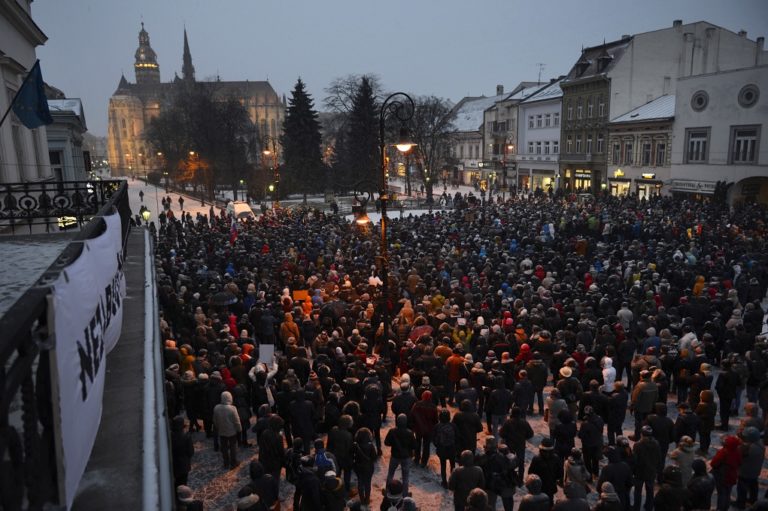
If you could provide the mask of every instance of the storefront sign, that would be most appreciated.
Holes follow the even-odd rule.
[[[114,214],[104,218],[107,230],[96,238],[85,241],[81,255],[61,273],[53,288],[54,317],[56,340],[55,352],[58,374],[58,390],[66,506],[70,508],[91,453],[101,418],[107,355],[117,343],[121,331],[125,291],[120,214]]]
[[[672,186],[672,190],[675,191],[693,193],[714,193],[716,182],[708,182],[689,180],[673,180]]]

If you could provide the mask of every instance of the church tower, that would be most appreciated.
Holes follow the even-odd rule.
[[[195,70],[193,65],[190,51],[188,41],[186,29],[184,29],[183,54],[183,58],[182,77],[184,81],[188,81],[195,82]]]
[[[135,54],[135,62],[134,66],[135,70],[136,84],[160,83],[160,72],[156,54],[150,45],[149,36],[144,28],[144,24],[142,21],[139,36],[139,46]]]

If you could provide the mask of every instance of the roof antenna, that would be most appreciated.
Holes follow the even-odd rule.
[[[545,63],[538,63],[536,64],[539,68],[537,85],[540,85],[541,83],[541,78],[542,72],[545,67]]]

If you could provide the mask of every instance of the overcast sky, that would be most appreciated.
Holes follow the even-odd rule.
[[[223,80],[268,80],[279,94],[289,95],[298,76],[302,76],[321,111],[325,88],[333,78],[349,74],[373,73],[379,75],[385,88],[439,96],[455,101],[467,95],[494,95],[496,83],[509,89],[522,80],[537,80],[538,63],[545,63],[542,80],[566,73],[579,56],[580,48],[632,34],[671,26],[674,18],[686,22],[705,20],[734,31],[746,29],[751,40],[768,32],[768,0],[391,0],[384,2],[358,0],[39,0],[32,3],[33,17],[50,39],[37,51],[45,80],[70,96],[83,98],[89,130],[96,135],[106,135],[108,99],[116,88],[122,71],[130,82],[134,81],[133,63],[142,18],[158,57],[163,82],[181,72],[184,24],[187,29],[197,79],[219,76]]]

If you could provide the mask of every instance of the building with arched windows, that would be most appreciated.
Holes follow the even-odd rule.
[[[144,130],[169,102],[176,88],[187,82],[195,82],[195,73],[186,31],[184,29],[182,77],[175,75],[173,81],[161,82],[160,66],[155,51],[151,48],[149,35],[142,22],[134,63],[135,83],[129,82],[123,74],[117,88],[110,99],[108,111],[108,155],[113,175],[143,175],[161,168],[161,163],[143,136]],[[260,137],[265,140],[279,140],[286,108],[285,99],[277,94],[268,81],[216,81],[215,95],[223,100],[236,98],[245,106],[252,122],[256,125]]]

